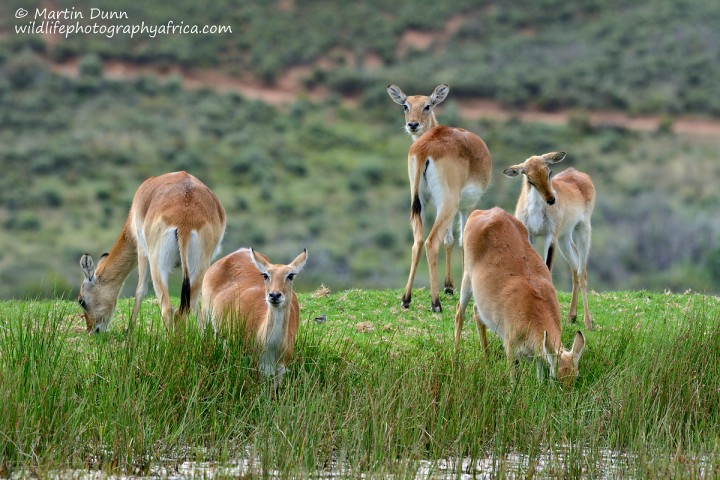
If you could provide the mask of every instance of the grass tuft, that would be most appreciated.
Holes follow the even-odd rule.
[[[532,364],[522,362],[518,382],[511,384],[499,338],[490,336],[490,361],[485,361],[474,325],[465,327],[461,349],[454,351],[452,307],[440,316],[429,311],[429,293],[420,289],[408,311],[399,307],[400,292],[353,290],[300,295],[302,318],[295,358],[278,397],[270,397],[257,372],[254,358],[233,338],[217,340],[190,320],[184,332],[166,335],[156,306],[143,308],[137,329],[128,336],[121,317],[105,335],[87,336],[73,301],[2,302],[0,314],[0,466],[6,474],[32,470],[41,475],[59,469],[100,470],[110,473],[149,474],[161,467],[170,472],[184,461],[230,462],[245,459],[248,472],[299,475],[327,472],[354,477],[362,473],[413,475],[429,473],[491,472],[492,476],[596,476],[605,471],[646,477],[718,474],[720,447],[720,329],[720,299],[711,296],[623,292],[597,293],[590,297],[597,328],[589,333],[577,383],[567,390],[550,381],[538,384]],[[564,323],[563,342],[569,344],[578,326]],[[119,317],[130,313],[131,300],[120,301]],[[561,304],[567,309],[569,294],[560,294]],[[360,322],[375,327],[358,329]]]

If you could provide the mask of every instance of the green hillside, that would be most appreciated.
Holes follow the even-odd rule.
[[[307,87],[326,86],[339,93],[375,95],[377,86],[390,80],[416,91],[444,81],[453,85],[456,97],[478,96],[496,99],[509,106],[553,109],[562,107],[617,108],[633,112],[651,112],[720,114],[720,87],[715,80],[720,74],[720,4],[695,0],[646,0],[630,3],[617,0],[582,0],[571,2],[555,0],[416,2],[374,0],[348,3],[318,0],[250,1],[215,1],[203,7],[193,0],[144,4],[129,0],[106,2],[56,0],[50,3],[33,0],[8,0],[1,9],[0,29],[9,32],[33,19],[37,8],[73,9],[85,15],[79,23],[105,25],[144,24],[157,27],[169,25],[230,26],[233,33],[206,35],[161,34],[113,35],[74,35],[49,41],[38,35],[6,35],[0,42],[0,52],[7,54],[29,47],[59,62],[93,52],[104,58],[158,66],[192,68],[219,68],[235,75],[251,75],[271,84],[281,79],[290,66],[308,66]],[[91,7],[126,14],[127,18],[116,20],[91,19]],[[22,6],[31,13],[22,20],[15,19],[14,12]]]
[[[535,154],[560,149],[569,155],[556,171],[571,165],[592,175],[598,190],[589,273],[591,289],[720,290],[720,195],[716,186],[720,138],[672,132],[675,115],[717,113],[717,31],[712,27],[720,9],[708,3],[648,2],[629,7],[610,2],[557,2],[434,4],[412,10],[399,3],[362,2],[341,9],[331,2],[215,2],[205,9],[191,2],[146,7],[118,0],[111,9],[128,12],[128,21],[233,24],[233,35],[135,37],[87,35],[66,38],[15,34],[17,7],[36,15],[34,3],[12,0],[0,6],[0,222],[0,298],[73,293],[81,277],[76,261],[84,251],[97,255],[109,249],[120,230],[136,187],[148,176],[184,169],[199,177],[217,192],[229,214],[224,253],[250,244],[282,262],[307,247],[311,258],[304,280],[307,287],[325,283],[334,289],[354,287],[398,287],[405,282],[410,255],[409,200],[405,159],[410,140],[402,131],[402,111],[384,93],[390,80],[409,93],[429,93],[438,82],[450,82],[450,98],[437,112],[441,123],[465,127],[483,136],[495,161],[492,185],[481,206],[513,209],[520,184],[499,175],[503,168]],[[241,93],[184,89],[182,72],[197,69],[221,71],[233,78],[274,84],[299,65],[305,68],[295,102],[281,107],[264,104]],[[459,104],[477,98],[495,100],[517,109],[574,107],[568,121],[557,125],[526,123],[511,115],[509,120],[470,120],[459,116]],[[587,111],[610,107],[662,115],[658,131],[636,132],[615,126],[590,124]],[[128,66],[180,67],[179,73],[163,79],[148,74],[120,80],[105,75],[103,60],[125,61]],[[78,62],[78,78],[54,74],[53,64],[71,59]],[[54,8],[88,12],[95,4],[57,1]],[[570,288],[562,260],[554,271],[560,289]],[[423,269],[417,277],[420,287],[428,282]],[[282,31],[289,41],[277,41]],[[456,255],[456,278],[461,269]]]

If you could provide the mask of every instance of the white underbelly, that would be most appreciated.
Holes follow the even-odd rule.
[[[475,209],[479,203],[484,193],[483,189],[475,185],[469,185],[464,187],[461,193],[459,206],[459,210],[466,212]]]
[[[496,333],[504,343],[504,330],[502,322],[498,322],[497,319],[492,316],[489,311],[485,310],[479,305],[477,307],[480,314],[481,320],[486,327],[490,330]]]

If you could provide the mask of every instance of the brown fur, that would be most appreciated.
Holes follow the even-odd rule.
[[[465,229],[463,282],[455,319],[455,337],[456,347],[460,344],[465,311],[471,297],[475,300],[475,319],[481,340],[487,356],[487,341],[486,328],[493,330],[502,338],[513,379],[515,359],[522,356],[541,359],[550,366],[551,377],[557,376],[569,384],[577,375],[577,366],[585,339],[580,332],[571,351],[565,351],[561,345],[561,333],[560,308],[550,274],[540,257],[527,241],[527,230],[521,222],[500,208],[495,208],[486,211],[476,210],[469,216]]]
[[[408,155],[408,168],[411,190],[411,222],[414,239],[410,272],[401,304],[405,309],[409,307],[414,279],[423,246],[425,246],[429,269],[432,309],[438,313],[442,310],[439,294],[437,266],[440,241],[444,241],[446,257],[445,291],[450,294],[455,290],[451,265],[451,255],[453,244],[453,222],[458,218],[461,247],[463,224],[469,213],[477,204],[489,185],[492,166],[490,154],[484,141],[476,135],[464,129],[445,126],[438,126],[432,108],[443,101],[449,91],[448,85],[438,85],[430,96],[407,96],[394,84],[387,87],[391,99],[405,107],[406,129],[415,141],[411,146]],[[435,220],[426,240],[423,231],[423,211],[427,201],[432,201],[437,209]]]
[[[112,318],[120,289],[133,268],[138,267],[138,283],[133,310],[129,324],[131,329],[135,322],[146,291],[146,273],[149,265],[154,289],[161,305],[162,317],[167,329],[171,329],[188,314],[187,308],[182,308],[174,315],[167,286],[163,279],[171,269],[168,246],[176,242],[187,287],[190,292],[182,292],[189,301],[189,306],[194,306],[197,302],[203,277],[210,264],[213,255],[219,248],[225,229],[225,211],[216,196],[200,180],[185,172],[176,172],[149,178],[142,183],[135,194],[128,217],[118,238],[107,256],[101,257],[96,268],[90,255],[82,255],[81,264],[85,278],[80,290],[79,300],[85,305],[84,312],[88,331],[100,331],[106,329]],[[197,259],[198,265],[191,266],[188,259],[190,254]],[[190,245],[193,231],[197,234],[198,244]]]
[[[531,243],[537,235],[545,237],[545,250],[544,257],[547,267],[552,271],[553,261],[553,252],[556,246],[570,266],[573,281],[571,306],[569,313],[570,321],[574,322],[577,316],[578,292],[582,292],[584,311],[584,321],[587,328],[592,329],[592,319],[587,300],[587,260],[590,248],[591,218],[595,202],[595,190],[591,179],[588,175],[570,167],[554,177],[548,177],[549,165],[564,160],[565,152],[551,152],[543,155],[531,157],[521,164],[509,167],[504,172],[506,176],[513,177],[524,173],[523,183],[516,209],[516,217],[528,227]],[[537,197],[532,196],[534,191],[544,200],[539,207]]]
[[[244,332],[246,341],[254,345],[262,352],[266,351],[271,340],[274,322],[281,318],[283,328],[280,344],[269,347],[277,350],[269,353],[268,366],[261,369],[266,376],[270,375],[268,368],[280,369],[280,379],[285,367],[292,358],[299,322],[299,303],[293,289],[293,281],[288,279],[289,275],[297,275],[304,265],[307,257],[306,251],[302,253],[289,265],[273,265],[266,256],[258,252],[254,252],[256,262],[252,257],[253,253],[252,249],[242,248],[230,254],[213,264],[208,271],[203,282],[203,313],[205,319],[211,319],[216,332],[223,330],[238,330]],[[281,295],[282,305],[270,306],[270,297],[272,293]],[[263,279],[263,271],[267,273],[269,280]]]

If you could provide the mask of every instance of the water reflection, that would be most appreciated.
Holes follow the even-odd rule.
[[[421,461],[413,465],[392,469],[399,472],[394,475],[372,472],[361,473],[347,465],[335,463],[329,468],[312,472],[300,472],[290,473],[290,477],[308,477],[324,479],[357,478],[379,478],[460,479],[531,478],[556,478],[561,477],[602,479],[621,478],[637,478],[645,476],[649,467],[652,476],[661,475],[662,471],[678,473],[682,476],[686,474],[693,478],[703,478],[720,473],[715,464],[707,458],[695,459],[685,458],[654,458],[658,466],[653,468],[635,455],[607,450],[588,452],[566,447],[557,447],[534,455],[514,453],[477,460],[463,459],[443,459],[436,461]],[[245,458],[223,463],[169,460],[140,474],[109,474],[99,471],[75,470],[58,470],[44,473],[42,477],[53,479],[103,480],[158,479],[188,479],[253,478],[257,476],[268,478],[288,478],[288,473],[263,469],[256,457],[248,451]],[[38,477],[35,472],[25,470],[12,473],[12,479]]]

